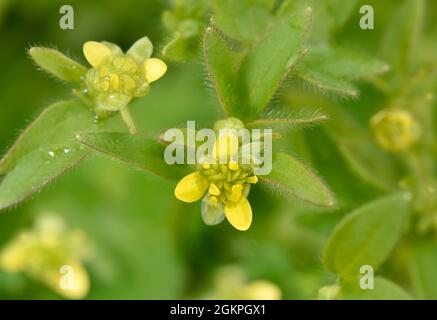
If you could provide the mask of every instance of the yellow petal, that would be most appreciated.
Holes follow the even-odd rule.
[[[242,197],[239,202],[235,203],[227,203],[225,206],[225,214],[230,224],[240,231],[244,231],[249,229],[252,221],[252,210],[249,201],[244,197]]]
[[[111,49],[99,42],[93,41],[89,41],[84,44],[83,48],[83,52],[85,57],[90,64],[91,66],[96,67],[100,65],[105,58],[111,55]]]
[[[162,60],[155,58],[149,58],[151,59],[147,59],[144,63],[144,66],[146,74],[146,78],[149,83],[153,82],[157,80],[163,76],[166,72],[167,70],[167,66]]]
[[[204,194],[208,188],[209,184],[208,180],[198,172],[194,172],[186,176],[180,180],[176,187],[175,192],[175,196],[180,200],[189,203],[194,202],[201,199]]]

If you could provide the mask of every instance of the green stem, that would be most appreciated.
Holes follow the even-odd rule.
[[[134,122],[127,107],[120,109],[120,111],[122,119],[126,125],[129,131],[132,135],[136,135],[137,134],[137,130]]]

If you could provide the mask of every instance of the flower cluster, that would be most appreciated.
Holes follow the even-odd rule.
[[[252,220],[252,210],[249,202],[247,198],[252,184],[258,183],[258,178],[254,173],[255,159],[245,159],[241,154],[241,141],[234,130],[243,128],[243,123],[239,120],[235,118],[230,118],[226,120],[218,121],[214,128],[217,133],[214,149],[213,156],[209,158],[202,159],[196,166],[196,171],[186,176],[180,180],[175,189],[175,195],[179,200],[190,203],[199,200],[203,198],[201,207],[202,217],[206,224],[213,225],[220,223],[226,217],[230,224],[239,230],[244,231],[250,228]],[[240,153],[238,157],[235,157],[237,153]]]
[[[153,51],[153,46],[148,38],[144,37],[133,44],[126,54],[115,44],[107,42],[100,42],[90,41],[85,43],[83,47],[83,51],[86,58],[92,67],[86,74],[81,92],[84,98],[90,101],[94,107],[97,115],[102,117],[125,108],[132,98],[144,96],[148,93],[150,84],[160,78],[166,73],[167,67],[165,63],[161,60],[156,58],[150,58]]]
[[[34,230],[23,231],[0,252],[0,267],[10,273],[17,273],[21,272],[25,273],[32,278],[43,283],[62,296],[73,299],[79,299],[85,297],[89,290],[89,279],[88,274],[83,265],[83,261],[89,254],[86,237],[82,231],[78,230],[68,231],[65,227],[63,221],[56,217],[52,216],[46,216],[39,220]]]

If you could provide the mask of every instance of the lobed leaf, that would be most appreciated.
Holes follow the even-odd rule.
[[[279,190],[298,198],[306,202],[319,206],[326,207],[330,207],[334,206],[335,202],[334,198],[331,192],[321,179],[303,164],[291,156],[285,153],[280,152],[273,155],[272,172],[266,176],[260,176],[260,180],[265,184]]]
[[[408,211],[407,207],[408,203],[407,195],[402,193],[396,193],[377,200],[367,204],[355,210],[344,218],[337,226],[333,232],[328,242],[324,252],[324,264],[328,271],[339,274],[344,279],[348,281],[354,281],[359,274],[360,267],[364,265],[369,265],[375,270],[384,262],[400,237]]]
[[[42,112],[39,116],[22,134],[0,162],[0,174],[1,178],[0,187],[0,209],[7,208],[20,202],[39,190],[51,181],[82,160],[89,152],[80,146],[74,137],[76,133],[95,129],[94,118],[90,111],[78,101],[64,101],[53,104]]]
[[[67,57],[60,52],[54,49],[41,47],[33,47],[28,50],[29,54],[36,63],[39,66],[46,71],[54,75],[62,80],[69,82],[73,82],[77,83],[80,82],[87,72],[87,69],[83,66],[75,61]]]
[[[77,136],[78,140],[85,145],[97,151],[105,154],[109,156],[127,163],[138,169],[143,170],[168,179],[178,179],[187,173],[187,167],[180,165],[169,165],[164,162],[164,151],[166,146],[155,140],[135,135],[135,136],[126,133],[110,132],[104,133],[95,133],[81,134]]]

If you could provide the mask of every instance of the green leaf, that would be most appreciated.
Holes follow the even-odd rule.
[[[54,49],[41,47],[33,47],[28,50],[29,54],[36,63],[39,66],[46,71],[65,81],[79,83],[86,74],[88,70],[83,66],[75,61],[67,57],[58,51]]]
[[[246,56],[241,66],[238,83],[241,98],[239,104],[246,106],[246,112],[251,116],[258,114],[265,108],[279,87],[281,83],[287,76],[292,68],[303,54],[305,50],[303,46],[307,35],[311,25],[311,9],[306,7],[306,10],[302,13],[284,20],[280,20],[272,29]]]
[[[397,185],[397,173],[390,158],[375,145],[369,137],[366,139],[342,139],[339,144],[339,148],[344,157],[356,174],[366,181],[383,190],[393,190]]]
[[[333,232],[328,242],[324,252],[324,263],[327,270],[331,272],[340,274],[342,278],[348,281],[354,281],[359,274],[360,267],[364,265],[369,265],[375,270],[384,262],[400,237],[406,219],[408,199],[406,194],[401,193],[397,193],[369,203],[355,210],[344,218],[337,226]]]
[[[110,132],[104,133],[91,133],[78,135],[77,138],[80,142],[95,150],[127,163],[138,169],[143,170],[168,179],[179,179],[188,172],[186,166],[178,165],[169,165],[164,162],[164,155],[165,145],[155,140],[140,136],[134,136],[126,133]]]
[[[260,176],[261,182],[273,188],[296,197],[304,201],[318,206],[327,207],[331,207],[336,203],[331,192],[318,176],[308,169],[304,164],[287,154],[280,152],[273,155],[272,172],[268,175],[264,176]]]
[[[342,286],[340,296],[342,300],[410,300],[413,298],[406,291],[396,284],[382,277],[374,277],[374,289],[362,289],[357,286],[347,284]]]
[[[437,276],[436,272],[437,260],[437,254],[436,243],[431,240],[416,240],[411,247],[411,263],[412,265],[410,269],[413,287],[415,291],[420,299],[437,299]]]
[[[237,90],[236,86],[237,80],[238,66],[241,60],[241,57],[231,50],[221,35],[220,36],[214,28],[210,27],[206,29],[204,37],[204,55],[210,77],[217,94],[219,101],[227,115],[228,116],[236,115],[238,111],[238,105],[236,100]]]
[[[269,10],[272,6],[271,1],[265,1],[241,0],[237,1],[233,0],[212,0],[212,6],[214,10],[214,21],[220,29],[233,38],[241,41],[250,43],[260,38],[264,34],[271,17]]]
[[[355,79],[368,77],[385,72],[389,69],[388,65],[380,61],[359,53],[344,48],[325,46],[311,47],[303,60],[296,68],[296,75],[303,80],[309,83],[319,89],[325,91],[331,91],[336,93],[354,97],[358,95],[357,89],[347,81]]]
[[[174,36],[172,40],[165,45],[162,52],[165,58],[176,61],[186,61],[195,58],[199,51],[199,41],[198,36],[185,37],[179,34]]]
[[[347,80],[354,79],[363,78],[378,74],[383,73],[389,70],[388,64],[360,53],[341,47],[319,46],[317,47],[311,47],[303,62],[307,67],[319,70],[324,73],[327,73],[333,76]]]
[[[311,39],[313,43],[327,42],[332,34],[341,27],[342,27],[352,14],[358,0],[351,0],[347,1],[341,0],[285,0],[277,13],[281,16],[287,16],[305,7],[309,6],[313,8],[314,12],[314,20],[313,31],[311,35]]]
[[[331,75],[319,69],[315,68],[309,63],[304,62],[296,67],[296,69],[293,73],[299,78],[319,90],[323,92],[324,91],[333,92],[341,95],[353,97],[358,97],[358,91],[356,87],[350,83],[344,80],[337,77]]]
[[[244,124],[246,128],[269,128],[273,129],[290,128],[294,129],[297,128],[303,128],[312,127],[328,120],[328,118],[326,115],[316,111],[313,112],[294,116],[290,115],[274,117],[265,118],[252,120]]]
[[[425,20],[424,16],[426,11],[426,4],[424,0],[405,0],[399,6],[386,30],[382,40],[382,56],[390,62],[394,70],[400,71],[405,73],[412,65],[417,52],[418,44],[422,30],[422,25]]]
[[[44,110],[36,120],[25,130],[5,156],[0,162],[0,176],[2,176],[0,184],[0,209],[7,208],[20,202],[32,194],[38,191],[48,183],[79,162],[89,153],[75,140],[74,135],[79,132],[95,129],[94,118],[90,111],[78,101],[64,101],[56,103]]]

